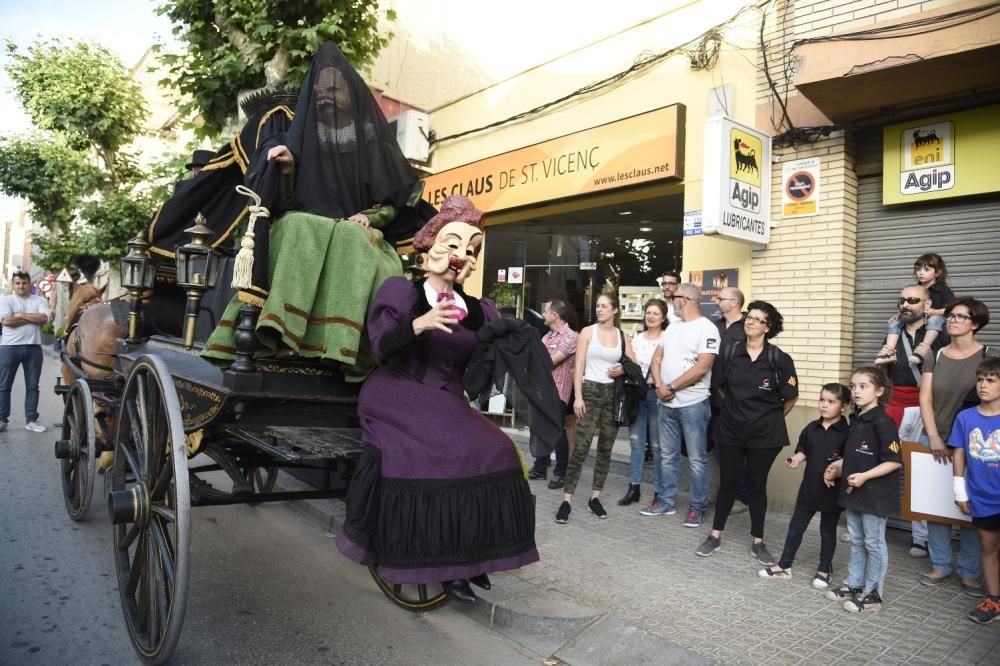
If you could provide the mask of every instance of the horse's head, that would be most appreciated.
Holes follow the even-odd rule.
[[[68,321],[72,322],[76,320],[80,312],[93,304],[100,303],[106,286],[99,288],[88,282],[79,286],[71,297],[68,309]]]

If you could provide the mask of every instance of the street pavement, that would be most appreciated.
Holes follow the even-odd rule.
[[[175,663],[460,664],[566,663],[572,666],[711,663],[730,664],[1000,664],[1000,623],[979,627],[964,617],[977,600],[964,595],[955,577],[933,590],[917,583],[929,562],[908,556],[909,533],[889,531],[890,558],[884,609],[875,614],[851,615],[810,586],[818,556],[819,536],[815,526],[805,535],[792,581],[762,580],[750,552],[748,514],[731,516],[720,551],[706,559],[693,554],[709,528],[684,528],[682,510],[673,516],[647,517],[614,504],[628,486],[618,454],[603,495],[609,518],[601,521],[585,510],[591,478],[585,469],[569,524],[559,525],[552,520],[563,493],[531,481],[537,497],[537,539],[542,561],[515,572],[491,575],[494,586],[473,608],[450,606],[424,614],[412,614],[392,606],[374,587],[365,570],[337,554],[332,538],[343,519],[343,503],[334,500],[197,509],[193,513],[194,570],[185,626]],[[24,432],[19,393],[16,389],[10,430],[0,438],[0,664],[136,663],[121,622],[100,480],[87,522],[76,524],[64,514],[51,433]],[[780,553],[789,514],[770,511],[764,536],[773,554]],[[43,423],[58,419],[58,404],[50,396],[55,364],[47,358],[43,388]],[[848,546],[840,543],[835,558],[835,581],[845,574]],[[650,499],[650,485],[643,483],[643,501]],[[297,481],[283,475],[281,484],[292,487]]]
[[[540,664],[541,655],[493,630],[463,609],[446,606],[432,613],[416,614],[398,609],[378,589],[366,570],[338,554],[331,534],[282,504],[194,508],[192,515],[192,569],[184,627],[171,664],[365,665],[472,664],[499,666]],[[40,435],[23,430],[23,384],[18,376],[9,430],[0,434],[0,666],[120,665],[140,663],[129,642],[120,606],[102,478],[98,479],[91,508],[83,522],[73,523],[64,511],[57,460],[53,457],[54,428]],[[43,373],[42,422],[50,426],[60,418],[61,404],[52,393],[56,364],[47,356]]]

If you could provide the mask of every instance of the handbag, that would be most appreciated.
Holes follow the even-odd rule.
[[[625,355],[625,344],[624,333],[619,329],[622,347],[622,353],[620,361],[624,374],[614,379],[614,391],[613,420],[616,426],[631,426],[636,420],[641,403],[645,400],[648,389],[647,383],[640,366]]]

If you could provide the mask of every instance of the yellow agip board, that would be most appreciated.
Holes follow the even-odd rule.
[[[899,204],[941,199],[1000,191],[1000,173],[996,165],[1000,149],[1000,105],[986,107],[887,126],[883,130],[884,147],[883,160],[883,204]]]

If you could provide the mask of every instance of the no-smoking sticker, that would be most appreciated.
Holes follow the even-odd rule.
[[[782,218],[791,218],[815,215],[819,213],[819,191],[821,167],[819,157],[790,162],[783,165],[782,212]]]

